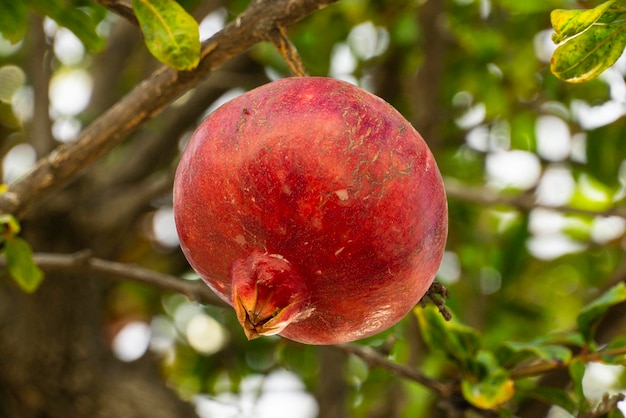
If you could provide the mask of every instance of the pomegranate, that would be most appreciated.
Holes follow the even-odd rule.
[[[181,247],[191,265],[216,294],[232,305],[248,338],[277,334],[292,340],[312,344],[334,344],[364,338],[391,327],[410,311],[430,287],[442,258],[447,232],[447,204],[442,180],[432,154],[418,132],[387,102],[351,84],[328,78],[300,77],[278,80],[248,92],[221,106],[203,121],[190,139],[177,169],[174,187],[174,211]]]

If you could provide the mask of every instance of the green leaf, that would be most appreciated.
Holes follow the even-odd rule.
[[[594,337],[596,327],[608,309],[612,306],[622,302],[626,301],[626,283],[620,282],[597,299],[590,303],[582,309],[577,319],[579,329],[586,341],[588,343],[592,342]]]
[[[541,387],[535,387],[524,391],[524,394],[530,397],[540,401],[548,405],[557,405],[564,409],[571,414],[575,414],[578,408],[577,403],[572,398],[571,394],[564,390],[559,388],[539,386]]]
[[[585,346],[585,342],[584,338],[580,332],[567,332],[565,333],[552,333],[534,340],[533,344],[552,345],[565,345],[570,346],[581,347],[581,348]]]
[[[33,293],[39,286],[43,279],[43,273],[34,262],[31,248],[26,241],[19,237],[14,237],[5,241],[5,247],[4,249],[9,273],[20,287],[27,293]]]
[[[191,70],[199,64],[200,50],[199,30],[197,22],[174,0],[132,0],[132,6],[138,19],[145,38],[145,42],[150,52],[163,63],[181,71]]]
[[[420,329],[425,341],[433,351],[443,351],[457,364],[460,369],[466,373],[473,374],[478,373],[477,369],[478,367],[475,358],[480,348],[480,337],[478,332],[474,329],[461,324],[454,320],[450,321],[446,321],[434,306],[428,306],[424,308],[416,308],[414,311],[420,324]]]
[[[626,336],[618,336],[609,342],[603,352],[606,351],[617,350],[626,348]]]
[[[86,8],[68,7],[67,1],[59,0],[27,0],[26,3],[39,13],[49,17],[62,26],[70,30],[78,37],[88,50],[93,51],[99,51],[104,45],[104,41],[96,32],[96,23],[92,17],[85,12]]]
[[[606,347],[602,349],[600,353],[603,362],[607,364],[618,365],[626,365],[626,357],[624,354],[626,347],[626,336],[618,336],[609,342]]]
[[[610,0],[590,10],[567,10],[559,9],[552,11],[550,15],[551,23],[555,31],[552,37],[553,42],[557,44],[583,32],[599,20],[602,16],[613,4],[615,0]]]
[[[512,367],[523,361],[533,357],[547,361],[565,364],[571,360],[572,354],[570,349],[566,347],[557,345],[545,345],[539,340],[534,342],[526,343],[506,342],[499,347],[497,351],[498,358],[503,365],[507,367]]]
[[[570,364],[568,368],[569,373],[572,380],[573,392],[577,400],[578,408],[579,412],[586,412],[590,406],[586,399],[584,394],[583,385],[582,381],[584,376],[586,367],[584,362],[579,359],[574,359]]]
[[[611,18],[612,22],[595,22],[582,33],[560,44],[553,54],[551,62],[551,71],[560,79],[568,82],[577,83],[587,81],[597,77],[616,62],[626,46],[626,22],[612,14]]]
[[[573,194],[570,201],[570,205],[575,208],[600,211],[609,209],[614,205],[613,197],[615,193],[609,186],[587,173],[583,173],[579,177]]]
[[[27,27],[27,8],[23,1],[7,0],[0,0],[0,31],[5,39],[9,40],[12,43],[17,43],[24,37]]]

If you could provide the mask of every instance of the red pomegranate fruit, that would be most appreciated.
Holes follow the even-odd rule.
[[[182,249],[189,262],[210,288],[233,307],[248,338],[276,334],[308,344],[333,344],[364,338],[389,328],[403,318],[428,290],[440,265],[447,235],[447,205],[442,179],[433,156],[419,133],[387,102],[351,84],[329,78],[301,77],[278,80],[248,92],[219,107],[200,124],[187,145],[177,170],[174,187],[174,215]]]

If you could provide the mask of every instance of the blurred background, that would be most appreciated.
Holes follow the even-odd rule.
[[[626,278],[625,246],[626,124],[626,60],[621,59],[598,79],[576,86],[557,80],[548,70],[552,50],[550,13],[553,9],[591,7],[599,2],[555,0],[341,0],[295,24],[288,32],[311,75],[335,77],[358,85],[390,102],[417,128],[433,151],[446,182],[450,214],[448,245],[438,279],[451,292],[447,304],[455,319],[479,333],[485,351],[511,341],[520,343],[576,328],[576,319],[584,305]],[[48,272],[40,290],[27,296],[7,278],[0,279],[0,417],[114,416],[287,417],[291,418],[498,416],[496,412],[475,411],[461,400],[443,402],[425,387],[330,347],[303,346],[274,336],[247,342],[231,309],[191,301],[179,293],[164,291],[129,280],[113,280],[84,272],[79,268]],[[184,144],[201,119],[225,101],[266,82],[290,75],[286,64],[270,43],[261,43],[221,67],[21,221],[22,235],[37,252],[68,254],[87,249],[96,257],[140,266],[197,282],[179,248],[173,221],[171,189],[174,169]],[[12,41],[0,37],[0,150],[2,183],[13,183],[56,147],[74,141],[80,131],[161,65],[148,53],[138,28],[98,4],[76,0],[57,3],[87,17],[94,37],[79,36],[48,17],[27,10],[25,30]],[[402,322],[382,334],[361,342],[444,383],[460,378],[447,357],[425,343],[416,315],[408,315]],[[207,39],[245,9],[246,0],[180,0],[181,4],[200,22],[201,39]],[[583,381],[585,396],[592,400],[626,390],[626,374],[622,365],[587,364]],[[506,406],[516,417],[570,417],[563,408],[518,395]],[[626,333],[626,310],[622,304],[612,309],[596,331],[599,344]],[[541,379],[554,388],[568,385],[567,372],[556,371],[519,384],[531,386]]]

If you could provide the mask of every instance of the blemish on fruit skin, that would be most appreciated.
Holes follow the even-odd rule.
[[[244,246],[248,243],[247,242],[244,236],[240,234],[235,237],[235,242],[242,246]]]
[[[348,190],[346,189],[341,189],[334,191],[334,192],[341,201],[345,201],[349,199]]]
[[[339,248],[338,250],[336,250],[334,254],[336,255],[334,256],[338,256],[343,250],[344,252],[345,247],[343,247]]]
[[[285,263],[289,263],[289,262],[283,255],[279,254],[268,254],[269,257],[275,258],[287,262]]]

